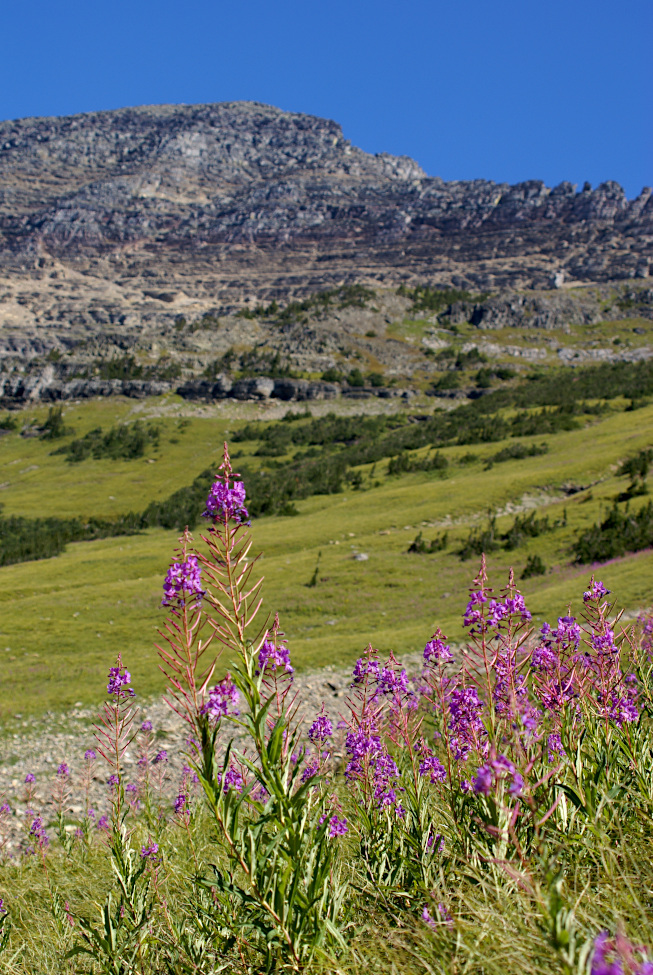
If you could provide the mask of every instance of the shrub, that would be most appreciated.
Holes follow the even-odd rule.
[[[432,539],[430,543],[423,539],[423,534],[421,530],[408,548],[408,553],[425,554],[438,552],[446,549],[448,541],[448,533],[446,532],[441,536]]]
[[[538,554],[528,556],[526,564],[521,576],[522,579],[528,579],[536,576],[540,576],[546,574],[546,568],[542,559]]]
[[[603,562],[630,552],[635,552],[653,546],[653,502],[649,502],[634,513],[627,504],[623,513],[619,508],[616,501],[603,521],[578,534],[573,548],[575,562],[583,563]]]
[[[48,415],[41,429],[40,435],[40,439],[47,440],[59,439],[71,433],[71,429],[66,427],[63,418],[63,414],[62,407],[49,407]]]
[[[347,381],[350,386],[355,387],[363,387],[365,384],[365,380],[359,368],[353,368],[349,373],[347,377]]]
[[[107,433],[103,433],[101,428],[95,428],[83,437],[72,441],[54,451],[53,454],[64,454],[69,463],[79,463],[91,457],[95,459],[136,459],[144,456],[146,450],[150,445],[159,446],[160,430],[156,424],[146,424],[138,420],[132,424],[112,427]]]

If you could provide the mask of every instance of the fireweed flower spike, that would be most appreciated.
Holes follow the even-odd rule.
[[[188,602],[198,606],[204,594],[201,584],[201,570],[197,556],[189,555],[185,561],[173,562],[168,571],[163,584],[164,595],[160,605],[177,607],[183,606]]]
[[[288,674],[293,674],[294,670],[290,662],[290,652],[284,640],[279,641],[266,639],[260,649],[258,659],[258,673],[262,673],[267,671],[274,673],[277,669]]]
[[[111,769],[110,782],[115,781],[114,791],[111,798],[114,816],[113,825],[116,830],[120,822],[123,799],[123,792],[121,780],[123,757],[135,735],[132,730],[136,712],[129,702],[135,693],[131,687],[131,676],[124,666],[119,653],[115,667],[110,668],[107,692],[110,699],[105,703],[99,717],[99,723],[95,725],[95,736],[99,745],[98,750]]]
[[[324,711],[324,704],[322,710],[311,726],[308,733],[309,740],[314,744],[322,744],[333,735],[333,726],[331,721]]]
[[[202,607],[206,594],[200,575],[206,568],[206,560],[193,552],[194,541],[187,528],[180,538],[175,560],[165,579],[163,605],[169,607],[170,613],[163,627],[159,632],[165,643],[156,646],[161,660],[160,667],[169,682],[168,705],[193,728],[198,739],[202,737],[200,726],[207,719],[201,719],[201,709],[205,702],[207,690],[216,666],[216,657],[206,663],[206,655],[214,639],[215,633],[206,634],[206,617]],[[151,722],[145,721],[142,728],[143,733],[151,732]]]
[[[447,663],[453,660],[453,655],[449,646],[444,641],[444,636],[439,628],[425,646],[423,654],[425,663],[429,664],[442,663]]]
[[[151,842],[147,845],[144,845],[141,850],[141,858],[153,862],[158,862],[159,845],[155,842]]]
[[[228,476],[223,479],[217,479],[212,486],[207,501],[203,517],[212,519],[214,522],[221,521],[227,522],[231,520],[237,524],[248,523],[249,515],[245,505],[246,492],[244,483],[233,480],[230,488],[230,480]]]
[[[200,714],[208,714],[211,721],[216,724],[221,718],[237,717],[240,713],[237,707],[239,702],[240,694],[228,672],[223,679],[209,691],[208,701],[200,708]]]
[[[592,578],[589,589],[583,593],[583,599],[584,603],[587,603],[593,600],[601,600],[612,592],[606,588],[601,581],[595,581],[593,577]]]

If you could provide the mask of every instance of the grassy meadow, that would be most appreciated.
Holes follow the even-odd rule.
[[[567,523],[510,551],[493,551],[488,558],[491,582],[500,589],[512,564],[519,579],[529,555],[540,555],[547,573],[520,582],[536,624],[565,613],[570,592],[579,601],[594,568],[572,564],[571,546],[577,532],[595,523],[627,482],[616,474],[620,462],[652,444],[653,406],[624,413],[625,402],[613,401],[607,414],[584,419],[581,429],[518,439],[526,444],[546,442],[548,453],[486,466],[487,459],[515,440],[442,448],[448,470],[387,475],[388,461],[360,467],[361,485],[338,494],[313,496],[297,502],[298,516],[264,517],[252,522],[255,550],[260,552],[266,611],[278,611],[299,669],[353,661],[367,643],[399,653],[420,649],[437,624],[454,639],[462,636],[461,617],[478,559],[462,561],[456,553],[474,525],[482,528],[494,514],[498,533],[506,532],[517,514],[536,507],[536,517]],[[161,585],[179,533],[154,527],[136,535],[69,544],[59,557],[0,567],[0,651],[5,661],[0,689],[0,721],[9,730],[15,714],[23,716],[62,711],[74,703],[94,704],[113,658],[121,651],[140,693],[155,694],[163,688],[154,645],[160,619]],[[4,515],[110,517],[142,509],[190,482],[201,471],[219,463],[223,441],[245,422],[269,417],[270,407],[251,404],[189,405],[172,396],[141,404],[121,399],[66,405],[63,419],[76,436],[138,418],[160,424],[160,445],[135,460],[90,459],[74,465],[53,451],[62,442],[22,436],[19,428],[0,437],[0,497]],[[650,604],[653,587],[653,556],[649,549],[611,561],[598,573],[630,614]],[[447,549],[429,554],[407,553],[419,530],[427,542],[448,532]],[[257,467],[256,441],[232,444],[237,462]],[[42,424],[48,411],[40,407],[19,414],[20,426]],[[434,411],[432,399],[406,407],[407,412]],[[319,560],[316,585],[309,586]]]

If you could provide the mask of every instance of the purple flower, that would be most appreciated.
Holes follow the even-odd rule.
[[[0,898],[0,915],[3,915],[8,913],[6,908],[4,906],[4,902],[3,898]]]
[[[426,924],[433,929],[436,929],[437,926],[435,921],[432,917],[426,905],[423,909],[421,917]]]
[[[89,763],[95,761],[97,757],[96,752],[92,749],[87,749],[84,754],[84,759]]]
[[[61,763],[56,772],[57,776],[63,779],[69,778],[70,773],[70,769],[66,763]]]
[[[589,590],[583,593],[583,601],[586,603],[593,599],[600,599],[610,594],[611,591],[606,588],[601,581],[595,581],[592,579]]]
[[[167,750],[163,749],[163,750],[159,751],[152,761],[153,764],[167,763],[168,759]]]
[[[594,650],[599,654],[605,655],[618,654],[619,650],[614,643],[614,633],[610,628],[606,627],[603,633],[594,633],[591,639],[591,644]]]
[[[125,792],[134,794],[138,793],[138,786],[132,783],[130,783],[125,786]]]
[[[530,612],[526,607],[523,595],[519,592],[515,592],[515,596],[506,598],[503,605],[505,614],[510,615],[520,615],[523,622],[528,622],[533,618]]]
[[[502,780],[510,780],[508,787],[508,795],[521,796],[524,784],[523,779],[520,773],[516,772],[514,765],[504,756],[500,756],[488,762],[479,769],[476,776],[473,780],[473,789],[477,794],[488,795],[498,784]]]
[[[476,688],[472,687],[457,688],[452,692],[449,704],[450,719],[449,726],[451,733],[450,739],[454,755],[457,760],[465,760],[471,750],[478,747],[480,739],[484,737],[486,733],[483,723],[480,718],[480,713],[485,705],[479,700]]]
[[[477,608],[487,602],[487,597],[483,590],[476,592],[471,592],[470,597],[465,612],[462,625],[472,627],[471,632],[474,633],[483,621],[483,615],[481,610]]]
[[[369,675],[375,680],[379,679],[381,670],[379,661],[375,659],[359,658],[356,662],[352,675],[352,687],[363,682],[366,676]]]
[[[333,735],[333,728],[331,720],[323,712],[315,719],[308,732],[309,740],[315,744],[323,742]]]
[[[237,716],[239,712],[236,706],[239,701],[239,691],[233,682],[229,673],[209,691],[209,697],[201,709],[201,714],[208,714],[213,722],[217,722],[223,717]]]
[[[161,605],[165,606],[178,603],[183,606],[187,600],[195,600],[196,606],[203,596],[204,592],[201,587],[201,569],[196,556],[190,555],[185,561],[172,563],[166,575],[163,586],[164,594]]]
[[[123,696],[133,697],[136,693],[125,685],[131,684],[131,676],[128,670],[120,666],[110,668],[109,674],[109,681],[107,687],[107,693],[110,695],[116,695],[119,700]]]
[[[514,771],[512,780],[508,788],[508,793],[513,796],[518,797],[522,795],[524,784],[523,776],[518,772]]]
[[[560,733],[550,733],[547,739],[548,761],[551,764],[556,761],[558,756],[564,756],[565,752],[562,743]]]
[[[157,843],[152,842],[148,845],[142,847],[141,852],[141,858],[143,859],[155,861],[158,860],[159,847]]]
[[[402,695],[408,693],[408,677],[404,668],[398,674],[391,666],[385,666],[382,670],[379,679],[379,693],[389,695]]]
[[[119,783],[119,776],[116,774],[112,774],[108,777],[107,784],[111,787],[117,787]]]
[[[337,836],[344,835],[348,832],[347,819],[343,818],[341,821],[336,814],[329,819],[329,837],[334,838]],[[324,822],[327,816],[323,816],[320,820],[320,823]]]
[[[421,761],[419,767],[419,774],[424,777],[429,776],[430,782],[434,784],[437,782],[444,781],[446,777],[446,771],[444,767],[435,755],[428,754]]]
[[[257,674],[269,670],[276,672],[277,668],[283,668],[286,673],[293,674],[294,670],[290,663],[290,652],[284,640],[277,644],[266,639],[263,644],[259,652]]]
[[[304,770],[301,777],[303,783],[304,783],[318,774],[319,770],[319,765],[316,759],[313,762],[308,764]]]
[[[618,958],[612,961],[608,961],[608,955],[614,955],[616,951],[616,947],[615,942],[609,939],[607,930],[599,933],[594,940],[594,949],[590,971],[591,975],[623,975],[624,970],[621,960]]]
[[[373,756],[379,754],[382,749],[379,735],[372,732],[368,733],[360,729],[357,731],[351,731],[347,734],[345,743],[346,751],[350,754],[352,761],[348,764],[359,763],[367,756]]]
[[[97,821],[96,828],[100,830],[104,830],[109,831],[110,827],[109,821],[107,816],[103,814]]]
[[[239,793],[243,791],[244,781],[240,772],[232,766],[225,772],[224,779],[223,790],[225,794],[232,788]],[[220,782],[222,776],[218,775],[218,781]]]
[[[0,814],[5,815],[11,815],[12,810],[11,809],[10,805],[6,802],[4,802],[0,807]]]
[[[218,478],[212,486],[206,502],[206,508],[202,516],[216,520],[221,519],[226,521],[230,519],[239,524],[250,519],[245,504],[246,493],[244,483],[237,481],[233,481],[233,487],[229,488],[228,483]]]
[[[625,723],[633,722],[637,720],[639,716],[639,710],[636,703],[637,694],[636,679],[634,675],[630,675],[626,679],[626,683],[621,695],[615,690],[612,691],[607,711],[609,718],[621,727]]]
[[[441,632],[438,630],[431,639],[425,646],[423,654],[426,663],[433,663],[436,661],[449,662],[454,658],[449,645],[444,642]]]
[[[141,726],[141,730],[144,732],[151,732],[153,727],[152,723],[150,720],[146,720],[142,722]]]
[[[473,785],[474,791],[478,794],[489,795],[493,782],[493,773],[491,767],[487,765],[480,767],[476,776],[473,780]]]
[[[30,828],[29,835],[34,837],[37,844],[41,847],[46,847],[49,843],[49,838],[46,833],[44,825],[41,817],[37,816],[33,821]]]
[[[35,782],[35,775],[32,773],[27,773],[24,780],[26,784],[30,784]]]
[[[188,812],[188,807],[187,805],[188,799],[187,795],[183,793],[179,793],[175,800],[174,806],[174,810],[175,814],[179,816],[183,815]]]

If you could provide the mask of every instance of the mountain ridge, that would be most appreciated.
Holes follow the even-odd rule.
[[[611,283],[647,285],[653,262],[653,197],[647,187],[632,201],[615,181],[577,190],[566,181],[551,189],[537,179],[513,185],[485,180],[447,181],[429,175],[410,157],[367,153],[347,141],[338,122],[249,101],[203,105],[142,106],[68,116],[0,122],[0,366],[4,389],[21,389],[26,369],[34,377],[51,355],[57,382],[89,373],[101,358],[133,354],[157,362],[160,356],[178,356],[185,381],[233,349],[273,348],[289,356],[292,369],[319,373],[347,357],[355,335],[358,353],[383,363],[390,354],[366,339],[365,330],[381,335],[410,311],[410,301],[391,298],[399,285],[462,289],[471,295],[509,293],[501,321],[531,327],[530,313],[516,294],[597,286],[588,312],[580,295],[573,314],[554,301],[557,317],[623,318],[618,301],[634,303],[648,321],[648,292],[612,296]],[[280,329],[273,316],[256,324],[235,314],[354,285],[384,291],[377,313],[354,308],[346,322],[335,309],[308,324],[300,312]],[[472,305],[454,315],[484,315]]]

